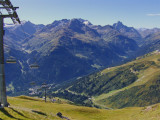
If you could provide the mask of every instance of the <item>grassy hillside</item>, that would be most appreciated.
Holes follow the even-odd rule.
[[[160,53],[159,51],[155,51],[155,52],[147,54],[141,57],[140,57],[133,61],[123,65],[115,67],[104,69],[104,70],[97,73],[92,74],[88,76],[81,78],[71,85],[68,86],[65,90],[66,90],[71,94],[85,95],[86,96],[91,99],[91,104],[104,108],[120,108],[137,106],[138,107],[155,104],[160,102],[160,94],[158,94],[160,90]],[[84,102],[89,102],[86,98]]]
[[[159,93],[160,89],[160,54],[157,52],[144,56],[138,60],[132,62],[125,65],[132,64],[137,65],[131,68],[134,73],[137,74],[138,79],[132,84],[128,86],[118,90],[113,91],[107,94],[103,95],[97,97],[96,102],[105,105],[109,107],[116,108],[120,108],[132,106],[143,106],[155,104],[160,102],[160,97]],[[152,61],[152,64],[148,67],[144,67],[149,65],[146,64],[149,60],[150,64]],[[144,65],[141,63],[146,63]]]
[[[98,109],[94,108],[84,107],[71,105],[64,103],[44,103],[44,101],[39,100],[39,99],[27,97],[23,96],[24,97],[18,97],[12,98],[14,97],[9,97],[8,100],[11,106],[8,108],[0,109],[0,120],[16,120],[14,119],[21,120],[58,120],[62,119],[60,118],[56,115],[59,111],[60,112],[66,117],[71,120],[152,120],[159,120],[160,118],[160,104],[152,105],[154,106],[142,107],[137,107],[121,109],[113,110]]]

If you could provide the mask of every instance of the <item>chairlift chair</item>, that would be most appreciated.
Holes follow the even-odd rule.
[[[16,63],[16,59],[13,57],[11,56],[6,59],[6,63]]]
[[[33,69],[38,69],[40,66],[36,63],[34,63],[30,65],[30,68]]]

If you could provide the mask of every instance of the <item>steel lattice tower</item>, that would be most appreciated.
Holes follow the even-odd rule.
[[[2,107],[7,107],[8,105],[6,91],[5,75],[4,68],[4,42],[3,38],[4,34],[4,18],[11,18],[14,24],[19,23],[20,25],[20,21],[18,16],[16,12],[16,9],[19,7],[13,7],[12,2],[11,4],[10,0],[0,0],[0,10],[3,9],[5,9],[8,13],[9,14],[4,14],[0,12],[0,105],[4,106]]]

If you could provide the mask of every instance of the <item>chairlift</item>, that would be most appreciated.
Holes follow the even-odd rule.
[[[16,59],[13,57],[11,56],[6,59],[6,63],[16,63]]]
[[[30,68],[33,69],[38,69],[40,67],[37,63],[36,60],[37,62],[36,57],[34,57],[34,61],[33,64],[30,64]]]
[[[33,69],[38,69],[40,66],[36,63],[34,63],[30,65],[30,68]]]

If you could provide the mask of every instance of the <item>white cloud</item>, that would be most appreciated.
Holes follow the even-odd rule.
[[[147,16],[160,16],[160,13],[156,14],[147,14]]]

